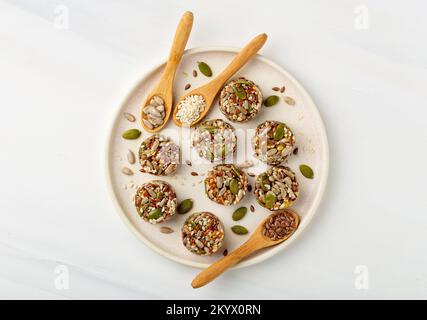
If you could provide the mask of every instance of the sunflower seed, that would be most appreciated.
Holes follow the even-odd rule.
[[[164,226],[160,228],[160,232],[165,234],[169,234],[174,232],[174,230],[169,227],[166,227]]]
[[[122,173],[126,175],[133,175],[133,171],[127,167],[123,167],[121,170]]]
[[[127,155],[127,159],[130,164],[134,164],[136,159],[135,156],[135,155],[132,150],[129,149]]]
[[[124,116],[127,120],[131,122],[135,122],[136,119],[135,116],[130,113],[126,112],[124,112]]]
[[[152,128],[154,127],[152,123],[145,119],[142,119],[143,124],[150,129],[154,129]]]
[[[295,100],[292,98],[288,96],[284,96],[283,98],[285,102],[286,104],[287,102],[287,104],[292,106],[296,104]]]

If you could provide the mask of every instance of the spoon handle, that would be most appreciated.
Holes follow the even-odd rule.
[[[262,48],[265,43],[267,39],[267,34],[263,33],[257,36],[250,41],[235,57],[231,62],[215,80],[215,85],[218,90],[223,86],[226,81],[230,78],[238,71]]]
[[[236,264],[248,255],[261,248],[262,246],[250,239],[238,248],[226,256],[222,258],[215,262],[207,268],[200,272],[193,280],[191,284],[193,288],[198,288],[203,286],[210,282],[220,275],[228,269]]]
[[[172,46],[170,51],[168,60],[167,65],[163,74],[163,81],[168,81],[172,85],[176,70],[178,66],[183,54],[192,28],[193,22],[193,16],[192,12],[187,11],[182,16],[176,30]]]

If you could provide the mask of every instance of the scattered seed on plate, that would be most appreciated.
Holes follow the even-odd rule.
[[[231,229],[234,233],[240,235],[244,235],[248,233],[249,232],[248,229],[240,225],[234,225],[236,226],[232,226]]]
[[[255,207],[252,205],[250,205],[250,210],[251,212],[255,212]]]
[[[255,177],[255,174],[250,172],[248,172],[248,176],[251,177]]]
[[[257,85],[253,82],[244,78],[240,78],[231,81],[225,85],[221,91],[219,100],[220,110],[230,121],[237,122],[245,122],[255,117],[258,113],[262,106],[263,98],[261,91]]]
[[[174,230],[172,228],[163,226],[163,227],[160,228],[160,232],[165,234],[169,234],[174,232]]]
[[[203,62],[196,62],[198,63],[198,67],[201,73],[206,76],[209,77],[213,76],[212,75],[212,71],[210,67],[207,63]]]
[[[187,90],[191,87],[191,83],[190,85],[189,83],[185,85],[184,89]]]
[[[248,184],[247,189],[248,192],[251,192],[252,190],[252,185]]]
[[[122,137],[125,139],[132,140],[138,139],[140,137],[141,133],[141,131],[137,129],[128,129],[122,133]]]
[[[298,154],[298,150],[299,150],[297,146],[293,151],[293,154],[296,155]]]
[[[270,120],[272,121],[266,121],[258,125],[256,129],[255,134],[252,140],[252,145],[255,152],[255,157],[264,162],[270,165],[278,165],[284,162],[292,152],[295,144],[295,137],[290,128],[289,128],[282,122]]]
[[[127,159],[129,163],[130,164],[134,164],[136,160],[135,155],[132,150],[129,149],[127,155]]]
[[[293,204],[293,202],[297,200],[299,193],[299,185],[296,179],[295,173],[289,167],[270,167],[268,170],[258,175],[256,179],[254,193],[257,200],[260,205],[272,211],[284,209]]]
[[[285,86],[282,86],[280,90],[280,93],[284,93],[285,89],[286,89]]]
[[[133,171],[127,167],[123,167],[121,170],[122,173],[126,175],[133,175]]]
[[[196,172],[191,172],[191,175],[194,176],[198,176],[198,173]]]
[[[138,187],[138,188],[134,197],[134,204],[138,214],[143,220],[153,224],[164,222],[168,220],[176,214],[177,204],[176,194],[171,185],[163,181],[157,180],[153,180]]]
[[[247,161],[242,162],[244,163],[238,164],[238,167],[242,169],[246,169],[252,167],[254,165],[253,161],[249,160],[245,160]]]
[[[198,125],[192,136],[192,145],[195,149],[200,157],[204,158],[212,162],[221,160],[225,160],[234,153],[237,147],[237,139],[234,127],[221,119],[210,119],[212,120],[207,120]]]
[[[193,200],[191,199],[185,199],[179,204],[178,208],[178,212],[179,214],[183,214],[187,213],[192,209],[193,205]]]
[[[130,113],[126,112],[124,112],[124,116],[126,119],[127,120],[131,122],[135,122],[136,119],[134,115]]]
[[[232,216],[232,220],[234,221],[238,221],[242,219],[246,214],[247,212],[247,208],[245,207],[240,207],[233,212]]]
[[[223,256],[227,256],[228,255],[228,251],[226,248],[223,252]]]
[[[284,96],[283,98],[286,104],[290,105],[292,106],[296,104],[295,100],[292,98],[288,96]]]
[[[278,87],[273,87],[272,90],[275,91],[280,91],[280,88]]]
[[[195,70],[193,70],[192,75],[193,73],[193,77],[197,77],[198,75],[197,71]]]
[[[279,102],[279,97],[277,95],[273,95],[268,97],[264,100],[264,103],[263,101],[265,107],[271,107],[275,105]]]
[[[185,160],[185,162],[188,166],[192,166],[192,165],[191,161],[187,160]]]

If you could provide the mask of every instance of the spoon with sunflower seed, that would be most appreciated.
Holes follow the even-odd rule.
[[[236,264],[250,254],[261,249],[280,244],[292,236],[292,235],[299,226],[300,219],[297,213],[290,209],[285,209],[273,213],[264,220],[257,228],[250,238],[241,246],[226,256],[215,262],[207,268],[200,272],[193,280],[191,284],[193,288],[197,288],[202,287],[216,278],[228,269]]]
[[[190,12],[185,12],[182,17],[177,27],[167,63],[162,75],[158,83],[148,96],[142,106],[141,115],[141,123],[145,130],[152,133],[159,131],[167,124],[173,107],[173,83],[176,71],[185,49],[193,24],[193,14]]]
[[[264,45],[267,39],[267,35],[263,33],[254,38],[239,52],[225,69],[221,73],[208,83],[182,96],[179,100],[174,109],[173,118],[175,124],[181,127],[185,126],[190,127],[200,122],[207,114],[213,104],[215,98],[220,90],[228,79],[229,79],[247,63]]]

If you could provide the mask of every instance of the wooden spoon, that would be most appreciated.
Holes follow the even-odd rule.
[[[159,82],[149,95],[142,106],[141,115],[141,124],[146,131],[153,133],[162,129],[168,122],[173,106],[173,84],[176,71],[183,54],[186,45],[193,25],[193,16],[192,12],[187,11],[183,15],[177,27],[167,63]],[[144,122],[143,119],[147,119],[147,115],[142,111],[150,102],[154,95],[162,98],[164,102],[165,112],[165,116],[161,125],[153,128],[148,127]]]
[[[204,97],[206,104],[205,108],[197,120],[193,121],[190,126],[192,126],[198,123],[206,116],[210,109],[216,96],[227,80],[229,79],[249,61],[263,46],[267,39],[267,35],[263,33],[254,38],[241,50],[231,62],[222,72],[222,73],[206,84],[189,92],[180,98],[174,109],[173,119],[176,125],[180,126],[180,127],[189,125],[185,124],[175,117],[178,111],[178,106],[181,100],[185,99],[188,95],[200,95]]]
[[[250,254],[260,249],[276,245],[286,240],[294,233],[298,226],[300,220],[298,215],[295,211],[288,209],[275,212],[265,219],[258,227],[249,239],[241,246],[226,256],[215,262],[207,268],[200,272],[193,280],[191,284],[193,288],[199,288],[210,282],[228,269],[236,264]],[[286,237],[275,241],[263,234],[264,226],[269,219],[274,215],[279,214],[280,213],[284,213],[291,216],[294,220],[293,229]]]

